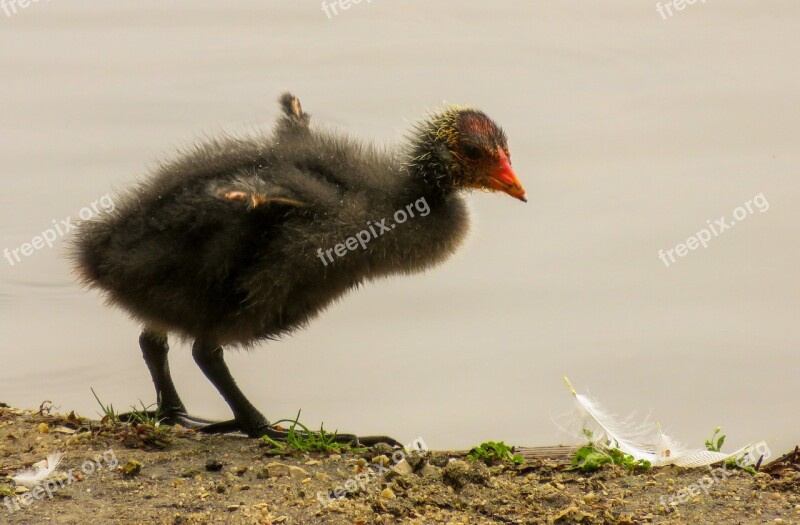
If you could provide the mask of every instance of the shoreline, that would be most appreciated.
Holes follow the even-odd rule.
[[[110,425],[69,414],[56,414],[0,406],[0,523],[137,523],[192,524],[217,523],[289,524],[510,523],[589,523],[618,524],[651,523],[800,523],[800,458],[789,452],[754,475],[735,469],[706,486],[698,483],[709,471],[666,467],[633,474],[618,466],[606,466],[593,473],[565,472],[569,447],[553,447],[553,457],[546,457],[545,449],[518,449],[527,460],[520,465],[491,465],[465,460],[465,452],[432,451],[399,455],[400,450],[383,445],[335,454],[318,453],[277,456],[260,440],[230,435],[206,435],[174,426],[162,436],[142,426]],[[43,488],[17,488],[10,477],[55,452],[64,453],[55,478]],[[668,508],[662,503],[682,492],[687,496]]]

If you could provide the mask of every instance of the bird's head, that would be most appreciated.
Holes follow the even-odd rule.
[[[455,189],[479,189],[502,192],[527,203],[526,194],[511,165],[510,155],[505,134],[501,128],[481,111],[469,107],[452,106],[439,113],[431,116],[428,121],[419,126],[412,157],[412,164],[425,173],[435,172],[437,184]]]

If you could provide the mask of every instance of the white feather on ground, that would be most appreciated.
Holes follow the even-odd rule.
[[[21,471],[12,477],[13,481],[19,485],[31,488],[40,484],[52,476],[64,456],[60,453],[56,452],[48,455],[46,460],[43,460],[35,464],[29,469]]]
[[[563,377],[576,401],[576,414],[581,426],[579,432],[598,448],[616,448],[637,460],[647,460],[654,466],[674,465],[688,468],[705,466],[746,455],[755,447],[749,445],[731,453],[716,452],[703,449],[691,449],[684,447],[662,432],[660,425],[652,425],[645,423],[636,424],[630,418],[621,420],[605,411],[600,404],[590,397],[577,393],[567,378]]]

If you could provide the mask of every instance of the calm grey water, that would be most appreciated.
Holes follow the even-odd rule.
[[[700,446],[715,425],[722,425],[732,446],[763,439],[781,451],[800,440],[796,421],[800,249],[797,240],[800,159],[799,4],[778,0],[695,3],[663,20],[651,2],[557,2],[365,1],[329,19],[316,1],[266,2],[50,0],[37,2],[9,17],[0,10],[0,177],[0,249],[15,249],[113,190],[125,188],[158,159],[206,134],[269,127],[277,114],[276,96],[289,88],[298,94],[316,123],[340,127],[357,136],[386,143],[398,143],[415,119],[446,101],[480,106],[506,128],[516,168],[529,193],[527,206],[502,195],[473,195],[474,227],[469,243],[447,264],[422,276],[378,282],[349,297],[300,334],[249,353],[233,353],[228,360],[243,389],[269,418],[289,417],[300,408],[307,423],[363,433],[389,433],[405,441],[421,435],[434,448],[466,447],[490,438],[528,446],[563,441],[551,419],[572,407],[562,374],[619,413],[649,414],[680,440]],[[89,388],[119,408],[155,397],[137,346],[138,326],[73,283],[61,238],[13,264],[0,259],[0,401],[31,408],[46,400],[91,416],[97,409]],[[188,347],[173,343],[172,370],[190,411],[210,417],[228,418],[227,406],[193,364]],[[761,193],[770,208],[752,213],[668,267],[658,257],[722,216],[733,219],[734,209]]]

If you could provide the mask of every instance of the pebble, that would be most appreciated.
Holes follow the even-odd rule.
[[[321,481],[325,482],[329,482],[331,481],[331,477],[327,474],[323,472],[316,472],[315,474],[315,478]]]
[[[290,476],[294,479],[304,479],[308,477],[309,473],[305,470],[300,467],[294,466],[289,466],[289,472]]]
[[[385,468],[388,468],[390,463],[390,459],[388,456],[384,455],[381,455],[374,457],[371,459],[371,463],[379,465]]]
[[[210,472],[217,472],[221,470],[223,466],[222,462],[219,461],[215,459],[208,459],[205,465],[205,469]]]
[[[304,473],[304,475],[307,475],[306,471],[299,467],[289,465],[277,462],[271,462],[265,466],[268,472],[270,477],[276,477],[282,475],[292,475],[292,469],[298,469]],[[300,477],[297,473],[295,476]]]
[[[404,459],[395,464],[391,470],[394,474],[399,475],[408,475],[413,473],[413,469],[411,465]]]
[[[382,498],[387,499],[396,499],[396,495],[395,494],[391,489],[387,487],[387,488],[383,489],[380,495]]]
[[[289,465],[277,462],[272,462],[267,464],[265,468],[268,473],[269,477],[276,477],[284,474],[288,475],[289,471]]]
[[[429,463],[426,463],[419,472],[419,476],[426,477],[434,476],[441,473],[441,468],[433,465]]]
[[[138,475],[141,471],[143,465],[138,461],[134,459],[130,459],[120,468],[124,477],[132,477]]]

